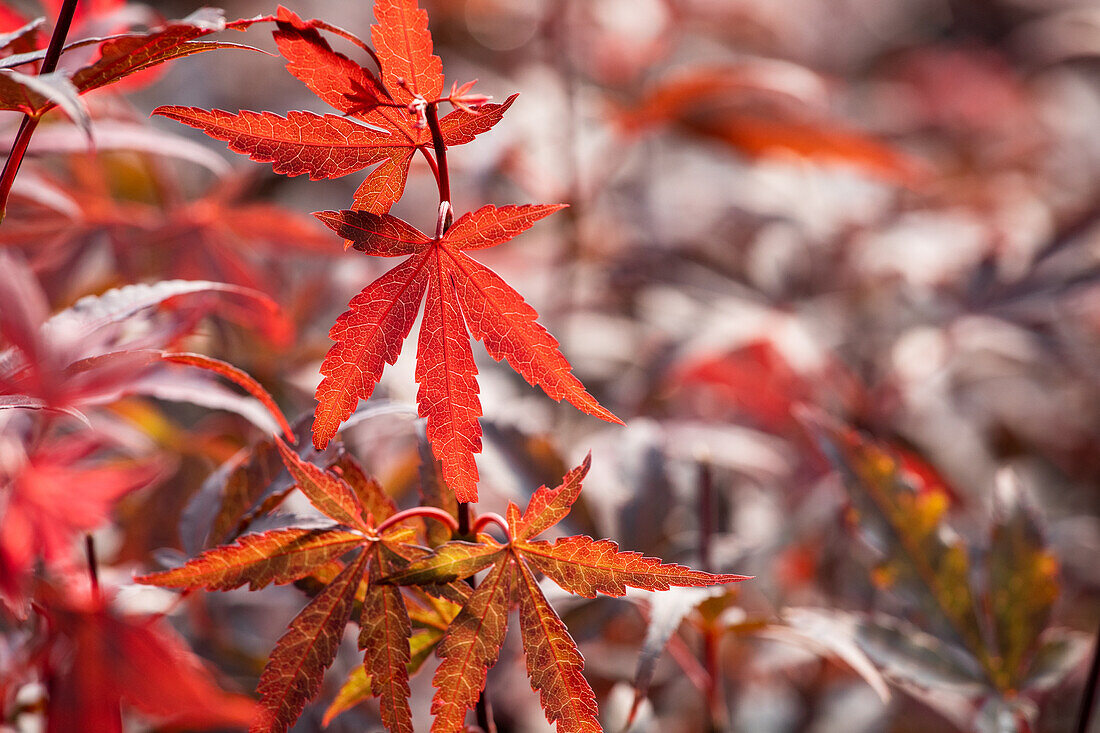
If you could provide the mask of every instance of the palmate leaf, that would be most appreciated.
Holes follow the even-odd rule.
[[[138,578],[138,582],[165,587],[228,590],[248,584],[253,590],[271,583],[287,583],[307,577],[324,586],[317,596],[297,615],[273,651],[259,682],[263,714],[252,723],[252,732],[287,731],[319,689],[325,669],[331,665],[344,630],[357,603],[362,603],[360,643],[371,678],[371,693],[381,697],[385,723],[391,730],[411,733],[411,714],[407,704],[411,623],[399,588],[372,582],[383,573],[403,567],[407,557],[419,557],[428,551],[405,542],[416,541],[415,532],[401,525],[399,517],[382,529],[370,520],[392,518],[394,505],[350,457],[336,461],[346,479],[306,462],[283,442],[276,438],[276,449],[296,485],[318,510],[351,530],[290,528],[242,536],[236,543],[209,549],[180,567]],[[339,559],[357,550],[359,555],[343,566]]]
[[[508,611],[517,607],[529,677],[550,722],[556,724],[559,732],[600,731],[595,695],[583,675],[583,660],[565,626],[544,597],[533,572],[540,570],[569,592],[592,596],[598,593],[623,596],[627,586],[656,590],[679,586],[703,586],[747,580],[741,575],[704,573],[629,552],[619,552],[614,542],[574,536],[552,544],[531,538],[565,518],[579,494],[589,460],[566,475],[561,485],[553,489],[541,487],[533,495],[524,514],[513,504],[509,504],[507,520],[509,540],[504,546],[483,535],[474,543],[452,540],[381,580],[396,585],[440,583],[487,568],[491,569],[452,622],[438,648],[442,661],[432,682],[437,689],[431,709],[436,716],[432,730],[437,733],[453,733],[462,730],[467,710],[473,707],[485,683],[487,669],[495,663],[506,632]]]
[[[270,722],[261,718],[250,728],[250,733],[265,733],[269,731],[285,731],[296,721],[304,707],[319,691],[324,672],[333,661],[345,628],[352,614],[354,599],[353,589],[361,581],[368,555],[363,552],[358,559],[350,564],[299,613],[276,645],[260,679],[258,691],[261,695],[261,705],[271,716]]]
[[[940,637],[940,648],[958,648],[988,696],[1005,701],[1015,700],[1026,686],[1047,631],[1052,609],[1059,592],[1059,560],[1045,542],[1041,522],[1023,489],[1009,473],[999,475],[994,498],[986,563],[970,568],[971,547],[945,521],[947,502],[941,488],[908,471],[894,453],[851,430],[810,413],[802,416],[818,435],[825,450],[846,482],[860,530],[871,534],[881,558],[872,576],[881,587],[897,594],[912,605],[913,619]],[[915,663],[902,654],[901,664]]]
[[[380,710],[383,723],[393,733],[413,733],[411,714],[408,698],[410,694],[408,669],[411,659],[409,640],[412,632],[409,616],[400,591],[397,587],[377,584],[377,578],[390,569],[382,552],[381,544],[376,543],[369,582],[362,608],[360,625],[359,648],[365,651],[364,669],[371,677],[370,693],[380,698]]]
[[[307,575],[315,569],[345,554],[363,543],[362,535],[341,530],[328,530],[289,528],[241,536],[234,544],[206,551],[179,568],[136,578],[137,582],[164,587],[193,589],[228,590],[247,584],[252,591],[272,583],[285,584]]]
[[[573,374],[556,341],[536,320],[537,313],[495,273],[464,254],[462,250],[487,248],[509,240],[561,207],[557,205],[487,206],[459,218],[440,239],[432,239],[396,217],[354,210],[318,212],[318,218],[361,251],[374,256],[410,256],[357,294],[329,333],[335,343],[322,363],[314,426],[314,443],[319,449],[328,443],[359,401],[370,397],[386,363],[393,363],[424,299],[424,314],[417,352],[418,410],[427,420],[427,435],[443,467],[443,477],[460,501],[476,501],[478,473],[473,456],[481,450],[480,405],[469,335],[483,341],[493,359],[505,359],[529,382],[556,400],[566,399],[585,412],[612,422],[622,422],[597,402]]]
[[[426,13],[412,0],[379,0],[374,7],[378,23],[371,28],[382,78],[331,48],[318,29],[331,27],[316,21],[305,21],[284,7],[278,10],[274,35],[279,51],[287,61],[287,69],[321,99],[345,115],[341,117],[294,110],[285,117],[266,112],[230,112],[173,106],[161,107],[154,112],[199,129],[228,144],[231,150],[249,155],[253,160],[272,163],[274,172],[294,176],[306,173],[313,179],[333,178],[376,166],[355,193],[352,208],[385,214],[403,193],[411,162],[417,151],[432,148],[431,134],[406,107],[418,95],[428,102],[439,102],[443,84],[441,61],[433,54]],[[439,124],[447,145],[465,144],[494,126],[514,100],[514,95],[501,104],[486,104],[475,112],[457,109],[441,119]]]

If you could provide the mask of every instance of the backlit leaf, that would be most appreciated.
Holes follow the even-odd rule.
[[[296,616],[274,649],[260,679],[258,690],[261,696],[261,706],[270,715],[270,720],[262,718],[253,723],[249,733],[285,732],[294,724],[304,707],[319,691],[325,670],[331,665],[352,612],[354,594],[350,591],[360,582],[367,558],[365,551],[358,559],[350,564]]]
[[[207,550],[180,567],[136,578],[136,582],[164,587],[217,590],[229,590],[247,584],[252,591],[273,582],[277,584],[288,583],[307,575],[315,569],[339,557],[364,543],[361,535],[345,531],[289,528],[241,536],[234,544]]]

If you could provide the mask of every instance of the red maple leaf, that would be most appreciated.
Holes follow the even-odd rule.
[[[318,29],[338,30],[319,21],[304,21],[286,8],[279,7],[274,36],[281,54],[287,59],[287,69],[320,98],[345,116],[292,110],[286,117],[267,112],[206,110],[170,105],[158,108],[155,113],[203,130],[210,136],[227,142],[230,149],[250,156],[254,160],[272,163],[275,172],[293,176],[307,173],[311,179],[336,178],[376,165],[355,194],[352,208],[384,214],[402,195],[413,156],[420,150],[434,168],[436,164],[429,153],[433,141],[418,111],[425,104],[440,102],[444,83],[440,58],[433,53],[426,12],[417,8],[415,0],[379,0],[374,7],[378,23],[372,27],[373,54],[380,66],[382,78],[331,48]],[[486,104],[476,111],[459,108],[439,120],[446,145],[466,144],[496,124],[513,101],[514,95],[501,104]],[[367,45],[344,30],[339,33],[366,50]]]
[[[209,669],[164,625],[151,618],[120,613],[96,590],[90,593],[76,585],[62,589],[42,585],[36,594],[37,609],[48,619],[47,653],[41,655],[43,676],[49,696],[45,708],[47,733],[68,733],[72,731],[122,732],[120,705],[123,701],[148,716],[161,720],[174,727],[213,728],[243,725],[254,716],[256,705],[250,698],[225,692],[212,681]]]
[[[432,705],[434,733],[454,733],[462,729],[467,711],[473,707],[485,685],[487,670],[494,665],[506,634],[509,611],[518,608],[521,634],[532,689],[537,692],[548,721],[557,725],[559,732],[600,732],[595,694],[583,675],[583,660],[567,629],[545,597],[534,575],[541,572],[569,593],[591,598],[597,595],[623,596],[628,586],[652,590],[731,583],[748,579],[742,575],[704,573],[632,552],[621,552],[615,542],[574,535],[551,543],[534,537],[565,519],[580,494],[582,480],[590,467],[588,460],[568,473],[557,488],[540,487],[532,496],[524,513],[511,501],[506,514],[507,544],[498,544],[486,535],[478,535],[478,542],[452,541],[383,580],[400,585],[448,582],[490,569],[448,628],[437,650],[442,660],[432,681],[437,690]]]
[[[102,440],[92,435],[77,433],[53,436],[40,442],[26,458],[20,461],[10,460],[0,465],[0,599],[20,616],[25,606],[25,595],[35,562],[41,560],[52,566],[66,567],[71,557],[74,540],[79,534],[96,528],[105,522],[115,501],[123,495],[151,484],[162,472],[163,466],[156,460],[134,460],[107,455],[103,449],[109,446]]]
[[[478,473],[473,455],[481,450],[480,403],[469,333],[483,342],[493,359],[505,360],[531,384],[542,388],[554,400],[566,399],[581,410],[611,422],[621,422],[586,391],[559,350],[557,341],[536,321],[537,313],[495,273],[463,252],[507,242],[562,205],[528,205],[497,207],[489,205],[460,217],[445,234],[433,239],[397,217],[350,210],[317,213],[318,218],[366,254],[385,257],[411,255],[352,298],[348,309],[333,326],[329,335],[335,342],[321,366],[323,378],[316,391],[314,443],[320,450],[335,434],[341,422],[352,413],[360,399],[369,399],[386,363],[394,363],[427,294],[417,353],[418,409],[427,420],[427,434],[443,467],[444,478],[461,502],[476,502]]]

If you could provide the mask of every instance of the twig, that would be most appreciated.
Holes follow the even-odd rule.
[[[6,215],[6,206],[13,184],[29,145],[32,136],[41,118],[25,113],[8,157],[0,174],[0,223]],[[51,73],[56,69],[74,15],[78,0],[64,0],[45,55],[39,70],[39,75]]]
[[[1076,728],[1076,733],[1087,733],[1096,704],[1097,689],[1100,684],[1100,630],[1098,630],[1097,637],[1094,643],[1092,658],[1088,675],[1086,681]]]

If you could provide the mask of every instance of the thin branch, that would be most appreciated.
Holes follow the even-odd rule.
[[[443,138],[437,111],[437,103],[432,102],[426,105],[425,114],[428,126],[431,133],[436,160],[438,167],[438,184],[441,203],[451,201],[451,195],[448,165],[446,155],[446,145]]]
[[[25,113],[8,157],[0,174],[0,223],[5,217],[7,203],[14,181],[30,143],[31,138],[39,122],[39,117]],[[46,53],[39,71],[39,75],[50,73],[56,69],[79,0],[65,0],[59,13]]]
[[[1098,630],[1097,637],[1095,641],[1091,663],[1081,703],[1077,724],[1075,728],[1076,733],[1087,733],[1094,710],[1096,706],[1097,689],[1100,684],[1100,630]]]
[[[89,575],[93,596],[99,600],[101,593],[98,572],[98,566],[93,537],[89,534],[86,534],[84,539],[85,549]]]

